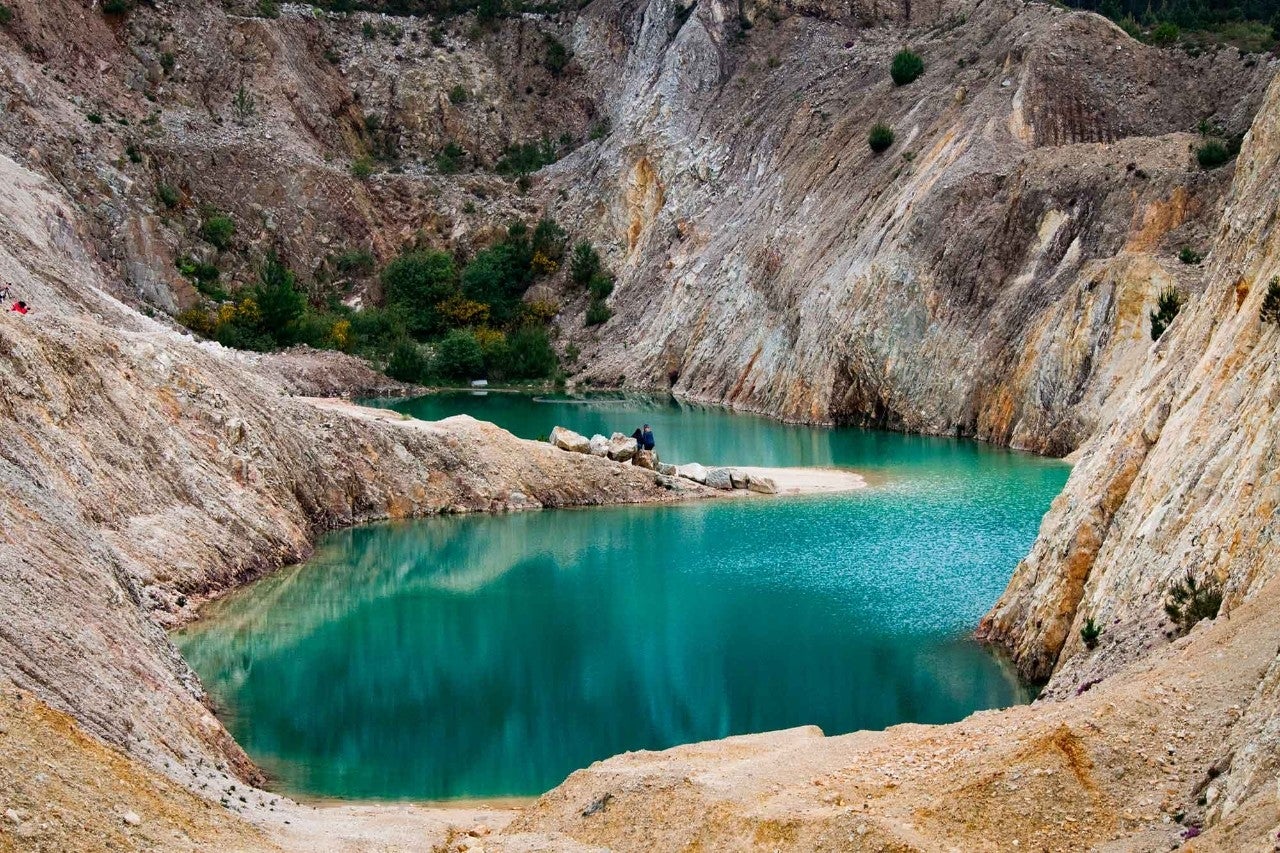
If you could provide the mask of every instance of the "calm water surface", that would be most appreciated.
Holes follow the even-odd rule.
[[[534,438],[559,423],[584,432],[630,431],[643,420],[653,424],[665,459],[769,465],[844,464],[873,474],[877,486],[844,496],[730,500],[678,506],[549,511],[496,517],[452,517],[367,527],[329,535],[309,563],[279,573],[209,608],[207,619],[175,637],[242,746],[291,793],[346,797],[435,799],[537,794],[557,784],[572,770],[616,753],[806,724],[831,734],[908,722],[944,722],[1028,698],[1007,667],[966,638],[1033,539],[1042,515],[1065,481],[1067,465],[968,442],[867,431],[809,429],[661,401],[556,402],[494,394],[484,397],[445,394],[394,405],[423,418],[466,412]]]

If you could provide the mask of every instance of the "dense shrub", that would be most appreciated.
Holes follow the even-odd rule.
[[[558,262],[563,259],[567,242],[567,232],[552,219],[544,217],[537,224],[533,233],[531,247],[535,254],[540,254],[552,261]]]
[[[1157,301],[1157,310],[1150,312],[1151,328],[1151,337],[1153,341],[1158,340],[1180,311],[1183,301],[1181,294],[1174,288],[1168,288],[1159,295]]]
[[[595,274],[590,281],[588,287],[591,297],[595,300],[605,300],[612,294],[614,287],[614,277],[611,275],[602,271]]]
[[[12,9],[12,8],[5,4],[0,3],[0,26],[6,26],[14,20],[15,14]]]
[[[1260,308],[1260,319],[1264,322],[1280,324],[1280,278],[1273,278],[1269,283]]]
[[[1150,36],[1150,41],[1154,44],[1162,46],[1171,45],[1178,41],[1180,34],[1180,29],[1176,24],[1167,21],[1159,24],[1152,29]]]
[[[868,144],[871,150],[877,154],[881,153],[888,149],[893,143],[896,135],[890,126],[880,122],[876,122],[872,127],[868,135]]]
[[[553,76],[560,76],[568,65],[570,57],[566,47],[555,37],[548,35],[546,39],[546,44],[543,65]]]
[[[400,340],[394,347],[387,362],[386,374],[399,381],[416,383],[422,381],[427,367],[427,363],[416,343],[406,338]]]
[[[371,176],[373,172],[373,162],[371,158],[367,156],[360,156],[353,161],[351,168],[351,174],[356,178],[362,180]]]
[[[436,157],[435,162],[437,170],[442,174],[456,174],[462,167],[466,152],[457,142],[449,141]]]
[[[570,276],[573,282],[581,287],[587,287],[593,278],[602,271],[602,263],[599,255],[589,242],[581,241],[575,245],[570,262]]]
[[[466,380],[476,378],[484,374],[484,353],[473,332],[469,330],[453,330],[437,344],[435,357],[432,367],[434,372],[444,378],[455,380]]]
[[[604,301],[593,299],[589,304],[585,317],[585,326],[592,326],[599,325],[608,321],[612,316],[612,311]]]
[[[890,69],[891,77],[897,86],[907,85],[920,77],[924,70],[924,62],[920,56],[909,50],[904,49],[898,52],[893,58]]]
[[[1199,164],[1204,170],[1210,170],[1221,166],[1228,162],[1231,156],[1227,146],[1218,139],[1209,139],[1199,146],[1196,151],[1196,157]]]
[[[178,190],[170,184],[162,183],[157,186],[156,195],[160,202],[170,209],[177,207],[180,202],[180,194]]]
[[[540,141],[508,146],[494,168],[501,174],[522,176],[536,171],[558,160],[556,144],[546,136]]]
[[[1186,633],[1197,623],[1203,619],[1215,619],[1223,601],[1222,583],[1212,576],[1199,582],[1189,570],[1181,580],[1173,582],[1169,588],[1165,604],[1166,613],[1182,633]]]
[[[233,220],[228,216],[218,213],[211,213],[206,218],[200,229],[200,236],[209,243],[220,250],[225,250],[231,247],[236,228]]]
[[[507,379],[536,379],[550,376],[558,368],[558,362],[546,328],[542,326],[525,325],[508,335],[506,361],[498,367]]]
[[[401,309],[410,335],[425,337],[445,331],[437,306],[457,293],[457,275],[452,256],[441,251],[419,251],[406,254],[394,260],[383,270],[381,278],[385,304]]]
[[[376,260],[370,251],[359,249],[354,249],[343,252],[337,256],[334,263],[338,272],[343,275],[358,277],[368,276],[375,270]]]
[[[1179,253],[1179,259],[1183,264],[1190,265],[1195,265],[1201,263],[1203,256],[1188,246],[1183,246]]]
[[[101,8],[103,13],[107,15],[122,15],[127,13],[132,10],[133,6],[132,0],[103,0]]]
[[[469,96],[466,88],[461,84],[456,84],[450,89],[448,97],[451,103],[455,105],[461,105],[467,102]]]

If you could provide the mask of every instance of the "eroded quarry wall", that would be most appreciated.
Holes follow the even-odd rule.
[[[1022,3],[728,5],[596,1],[576,14],[508,20],[473,44],[461,23],[434,44],[430,22],[401,20],[402,40],[364,38],[361,17],[331,18],[291,5],[276,20],[235,16],[216,3],[161,2],[114,21],[89,2],[13,0],[15,23],[1,29],[0,273],[36,311],[0,317],[0,566],[0,675],[71,715],[76,726],[198,789],[219,764],[247,779],[256,772],[205,706],[200,686],[162,633],[201,599],[305,554],[316,530],[366,519],[514,505],[662,499],[643,474],[621,491],[613,474],[469,422],[414,428],[289,396],[377,383],[357,364],[241,354],[194,341],[163,318],[196,298],[173,261],[209,250],[194,235],[205,203],[230,212],[241,226],[227,278],[246,281],[253,255],[274,247],[306,276],[334,249],[365,245],[386,260],[407,241],[466,247],[511,216],[549,213],[600,243],[619,279],[608,324],[583,330],[584,295],[561,291],[561,343],[581,346],[580,379],[673,392],[786,417],[968,435],[1051,453],[1080,450],[1070,483],[983,629],[1031,677],[1050,679],[1044,703],[939,729],[908,729],[829,744],[812,731],[607,764],[548,797],[516,829],[633,850],[664,841],[800,849],[813,840],[931,850],[962,825],[972,846],[1000,844],[1009,827],[1059,826],[1058,840],[1169,842],[1160,817],[1192,808],[1229,850],[1273,836],[1280,673],[1275,657],[1277,327],[1258,321],[1261,294],[1280,267],[1275,221],[1280,188],[1280,95],[1272,63],[1225,50],[1195,58],[1139,45],[1098,17]],[[506,144],[562,127],[581,137],[605,118],[613,129],[536,175],[527,196],[485,168],[449,177],[429,165],[439,144],[457,137],[487,166]],[[1167,582],[1188,570],[1220,576],[1227,590],[1222,618],[1171,644],[1161,612]],[[1237,164],[1206,173],[1193,166],[1199,119],[1250,133]],[[1147,313],[1168,285],[1188,295],[1187,307],[1159,343],[1150,342]],[[361,181],[350,165],[385,142],[390,127],[404,156],[399,170]],[[904,43],[926,57],[925,77],[895,89],[885,69]],[[569,80],[548,79],[538,50],[551,32],[576,54]],[[578,823],[606,782],[620,800],[606,828]],[[895,146],[873,157],[865,133],[877,119],[895,126]],[[1030,778],[1051,816],[1005,796]],[[1104,628],[1098,650],[1084,649],[1078,627],[1091,616]],[[916,795],[975,803],[976,814],[922,805]],[[844,812],[853,794],[881,810],[874,821]],[[1178,263],[1181,245],[1210,250],[1205,266]],[[446,91],[457,79],[484,99],[455,104]],[[252,117],[234,115],[241,87],[255,98]],[[181,191],[174,209],[156,199],[161,182]],[[848,789],[823,800],[828,778]]]

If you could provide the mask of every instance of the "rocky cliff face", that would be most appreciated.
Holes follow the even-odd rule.
[[[623,19],[631,46],[613,102],[619,133],[553,167],[548,180],[586,220],[599,220],[621,276],[611,323],[576,336],[591,359],[585,378],[609,385],[641,385],[801,420],[849,422],[973,436],[1052,453],[1065,453],[1106,423],[1110,409],[1153,357],[1146,315],[1163,287],[1198,293],[1200,277],[1175,259],[1181,244],[1202,245],[1217,218],[1230,170],[1207,174],[1193,167],[1191,129],[1206,115],[1243,131],[1271,72],[1228,53],[1197,60],[1139,45],[1101,18],[1020,2],[859,9],[815,18],[756,8],[751,30],[719,4],[698,4],[686,22],[677,6],[650,2],[626,18],[612,5],[592,4],[577,25],[579,51],[589,52],[602,18]],[[926,58],[926,74],[912,85],[895,87],[888,74],[891,56],[906,44]],[[897,142],[881,156],[868,150],[867,131],[878,120],[894,126]]]

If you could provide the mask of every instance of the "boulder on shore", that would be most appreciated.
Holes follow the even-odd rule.
[[[745,472],[735,468],[730,470],[731,483],[734,489],[747,489],[749,484],[749,475]]]
[[[615,461],[623,462],[631,460],[635,455],[638,449],[638,443],[634,438],[626,436],[620,433],[614,433],[609,441],[608,452],[608,457]]]
[[[676,467],[676,474],[680,477],[702,484],[706,484],[707,478],[707,470],[703,465],[696,463],[688,463]]]
[[[729,468],[721,467],[707,468],[706,475],[706,485],[713,488],[724,490],[732,490],[733,486],[731,472]]]
[[[754,474],[748,475],[748,487],[751,491],[766,494],[778,494],[778,489],[776,482],[773,478],[762,475]]]
[[[657,455],[655,451],[645,450],[638,450],[632,460],[632,464],[646,469],[655,471],[659,469],[659,463]]]
[[[670,477],[674,477],[677,476],[677,466],[673,464],[658,462],[656,471],[657,470],[659,474]]]
[[[549,440],[552,445],[561,449],[572,452],[585,454],[591,452],[591,444],[589,439],[571,430],[556,425],[550,433]]]
[[[599,434],[595,434],[589,441],[589,453],[594,456],[604,457],[608,457],[609,453],[609,439]]]

